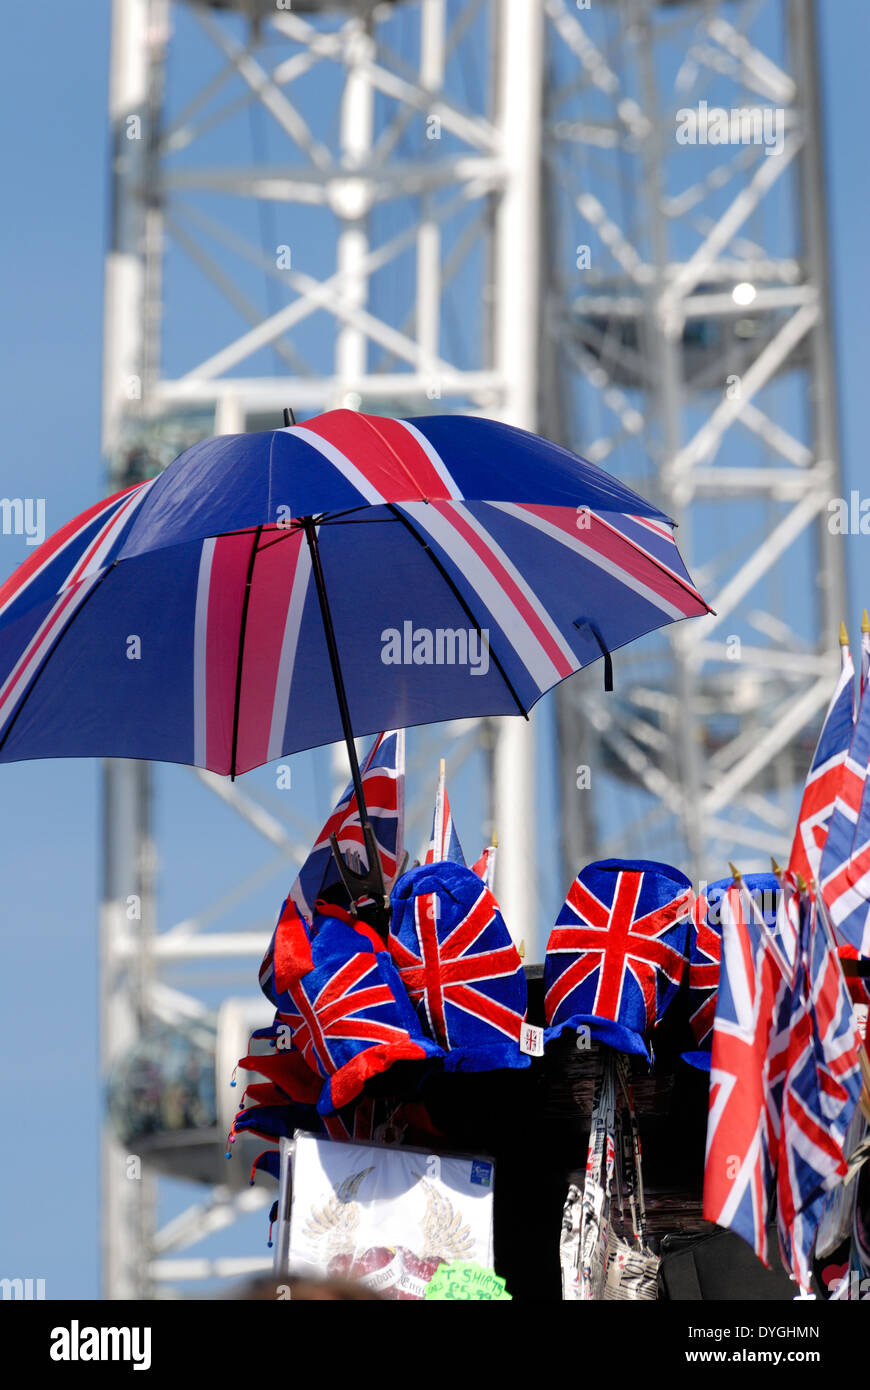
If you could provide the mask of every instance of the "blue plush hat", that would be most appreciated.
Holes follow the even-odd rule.
[[[269,950],[270,965],[262,986],[277,1007],[280,1022],[289,1028],[291,1045],[325,1081],[316,1109],[326,1115],[354,1101],[370,1078],[385,1072],[396,1062],[442,1058],[442,1050],[425,1036],[386,949],[376,950],[371,940],[337,918],[325,918],[314,939],[296,906],[288,898]]]
[[[653,861],[607,860],[588,864],[573,882],[548,942],[544,979],[548,1042],[566,1029],[584,1026],[601,1042],[623,1052],[649,1057],[647,1039],[681,984],[687,965],[688,933],[693,894],[689,878],[671,866]]]
[[[393,889],[389,950],[425,1033],[447,1051],[446,1070],[478,1071],[529,1066],[529,1057],[520,1052],[520,1036],[527,1008],[527,988],[522,963],[492,893],[473,870],[453,862],[443,861],[420,866],[401,877]]]
[[[708,885],[705,893],[696,900],[690,934],[689,977],[691,1024],[697,1048],[682,1054],[683,1060],[700,1070],[710,1071],[712,1036],[717,1001],[721,950],[721,902],[735,881],[729,875]],[[779,882],[772,873],[749,873],[742,875],[742,883],[760,909],[766,924],[771,930],[775,929],[780,890]]]

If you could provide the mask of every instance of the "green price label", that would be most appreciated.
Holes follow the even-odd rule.
[[[504,1279],[500,1278],[493,1269],[486,1269],[474,1262],[458,1261],[440,1264],[425,1290],[425,1299],[434,1301],[457,1300],[511,1301],[511,1295],[506,1291]]]

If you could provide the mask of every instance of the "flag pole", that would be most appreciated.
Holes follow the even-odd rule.
[[[354,897],[364,890],[378,894],[383,900],[385,891],[381,864],[367,810],[346,691],[323,573],[316,526],[313,516],[301,517],[302,527],[308,544],[332,673],[341,722],[350,763],[351,775],[360,818],[360,826],[368,852],[369,866],[366,875],[360,875],[351,870],[343,862],[334,844],[333,848],[344,881]]]

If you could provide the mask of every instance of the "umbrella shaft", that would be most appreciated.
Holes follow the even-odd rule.
[[[350,762],[351,774],[359,811],[361,828],[364,836],[368,818],[353,731],[332,619],[327,596],[321,562],[316,527],[311,516],[301,519],[309,548],[315,581],[342,725]]]

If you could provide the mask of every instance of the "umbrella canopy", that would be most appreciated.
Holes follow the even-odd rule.
[[[133,757],[191,764],[234,775],[290,753],[338,740],[349,727],[334,696],[335,648],[340,654],[349,720],[356,735],[468,715],[527,713],[542,694],[581,667],[653,629],[708,610],[681,561],[667,516],[597,467],[534,435],[488,420],[453,415],[396,420],[339,410],[281,430],[204,440],[180,456],[163,474],[93,506],[50,538],[0,588],[0,762],[59,756]]]

